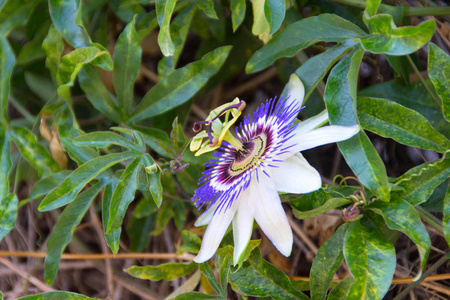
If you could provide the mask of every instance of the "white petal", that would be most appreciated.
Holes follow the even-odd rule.
[[[296,130],[296,134],[302,134],[302,133],[310,131],[319,127],[323,125],[328,122],[328,113],[326,109],[319,114],[299,123],[297,126]]]
[[[218,212],[212,217],[206,230],[203,238],[201,248],[198,254],[193,260],[198,263],[202,263],[210,259],[214,254],[219,246],[221,241],[229,226],[235,214],[236,210],[238,206],[239,198],[234,201],[231,207],[224,211]]]
[[[234,247],[233,260],[233,264],[236,265],[243,254],[244,254],[251,237],[253,226],[253,219],[254,209],[257,199],[257,194],[256,194],[258,187],[257,183],[255,179],[253,180],[247,189],[242,193],[240,201],[239,206],[236,213],[232,223],[233,227]]]
[[[295,106],[301,107],[303,104],[303,102],[305,94],[305,89],[303,84],[297,75],[295,73],[290,76],[290,78],[288,84],[288,91],[287,91],[289,98],[286,102],[285,105],[286,107],[290,105],[294,102],[296,102]]]
[[[213,216],[214,212],[218,206],[220,202],[218,201],[211,206],[200,216],[194,224],[194,226],[198,227],[206,225],[210,222]]]
[[[281,192],[292,193],[308,193],[316,190],[321,187],[321,179],[320,175],[316,169],[312,167],[302,155],[300,153],[288,158],[282,163],[278,164],[279,168],[272,168],[270,171],[271,175],[275,181],[277,190]]]
[[[259,187],[257,191],[258,198],[255,202],[254,218],[265,234],[271,241],[281,254],[285,256],[289,256],[292,250],[293,242],[293,234],[280,200],[274,181],[263,175],[259,177]]]
[[[282,160],[287,158],[298,152],[309,149],[319,146],[331,143],[342,141],[348,139],[360,131],[359,125],[349,126],[341,126],[333,125],[331,126],[327,126],[306,132],[301,133],[301,128],[296,128],[294,131],[294,135],[289,141],[289,143],[294,145],[288,149],[288,152],[281,155],[277,158]]]

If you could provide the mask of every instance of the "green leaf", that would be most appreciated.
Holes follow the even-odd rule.
[[[344,249],[344,256],[351,273],[355,279],[355,281],[349,292],[347,299],[382,299],[389,289],[394,274],[396,263],[395,250],[392,244],[369,219],[365,218],[351,223],[345,236]]]
[[[418,214],[412,205],[402,199],[394,199],[396,200],[389,203],[382,203],[376,202],[370,205],[368,208],[372,209],[377,213],[383,216],[389,228],[395,230],[399,231],[407,235],[417,246],[422,261],[421,266],[421,270],[425,267],[429,254],[431,246],[430,238],[426,229],[422,223]]]
[[[164,56],[173,56],[175,49],[175,47],[171,39],[170,32],[170,23],[171,17],[175,7],[177,0],[156,0],[156,11],[158,22],[160,29],[158,36],[158,43],[162,52]]]
[[[163,230],[167,224],[172,218],[174,215],[173,209],[172,208],[172,204],[168,203],[161,206],[157,215],[156,221],[156,225],[155,229],[153,233],[154,236],[161,234]]]
[[[92,180],[104,171],[114,165],[127,159],[129,159],[137,156],[137,154],[133,152],[126,152],[124,153],[115,153],[95,158],[87,162],[80,166],[67,177],[60,186],[51,191],[42,201],[38,209],[41,211],[49,211],[65,205],[73,201],[77,194]]]
[[[448,245],[450,245],[450,185],[447,185],[447,190],[444,198],[443,213],[443,229],[444,235]]]
[[[211,268],[210,263],[207,261],[198,265],[199,269],[206,278],[213,289],[221,296],[225,298],[227,293],[226,290],[226,286],[224,287],[219,284],[212,269]]]
[[[196,3],[199,8],[210,18],[214,19],[218,19],[216,12],[214,9],[214,2],[211,0],[197,0]]]
[[[378,8],[381,2],[381,0],[370,0],[366,1],[366,8],[364,12],[364,18],[366,22],[366,18],[369,18],[373,16],[377,13]]]
[[[46,54],[42,48],[42,44],[45,37],[48,31],[50,24],[49,20],[41,24],[35,33],[33,37],[31,37],[29,41],[23,46],[19,53],[17,57],[17,65],[25,65],[36,61],[45,58]]]
[[[70,170],[65,170],[55,173],[54,173],[41,179],[35,183],[29,197],[29,199],[35,199],[39,197],[43,196],[47,194],[56,187],[60,185],[65,179],[68,176],[73,172]]]
[[[143,252],[147,246],[150,240],[151,235],[150,233],[153,229],[155,225],[156,219],[156,213],[151,214],[142,218],[138,218],[133,214],[128,224],[127,232],[129,236],[130,240],[130,248],[129,248],[131,252]]]
[[[28,129],[24,128],[16,127],[12,127],[10,133],[11,131],[11,136],[22,155],[38,172],[39,176],[47,176],[53,173],[60,171],[60,167],[56,162],[50,155],[46,149],[37,142],[36,138]]]
[[[62,53],[64,49],[64,42],[60,33],[52,23],[49,29],[48,33],[42,44],[42,49],[47,53],[46,62],[46,67],[49,69],[53,79],[56,83],[56,79]]]
[[[324,96],[329,116],[330,124],[335,125],[342,125],[346,126],[351,125],[358,124],[356,113],[356,87],[359,67],[364,51],[361,49],[356,49],[338,63],[332,70],[328,79]],[[338,143],[339,148],[348,164],[360,181],[372,191],[377,196],[384,201],[389,201],[389,186],[386,171],[382,161],[366,134],[361,130],[357,135],[347,140]]]
[[[177,296],[175,299],[176,300],[187,300],[196,299],[200,300],[219,299],[223,299],[223,297],[210,295],[201,293],[199,292],[189,292]]]
[[[450,78],[450,57],[440,48],[436,45],[430,42],[429,45],[428,68],[428,73],[437,93],[442,101],[442,107],[443,113],[445,118],[450,122],[450,88],[449,84]]]
[[[25,25],[29,17],[33,11],[34,6],[40,1],[32,0],[12,0],[9,1],[5,0],[0,5],[0,36],[4,37],[8,36],[9,32],[14,28],[20,26]]]
[[[64,99],[70,99],[70,87],[72,87],[78,73],[84,65],[91,64],[100,66],[107,70],[111,70],[113,67],[109,53],[105,50],[101,50],[96,47],[77,48],[63,57],[59,66],[57,74],[58,94]]]
[[[108,91],[101,80],[97,71],[94,67],[89,65],[85,65],[78,73],[78,78],[80,86],[86,95],[87,98],[92,105],[99,111],[106,115],[109,119],[118,123],[122,120],[125,120],[126,116],[122,115],[118,111],[116,98]]]
[[[241,25],[245,17],[246,5],[246,1],[244,0],[231,0],[230,5],[230,9],[232,14],[232,18],[233,32],[235,32],[237,28]]]
[[[237,270],[232,269],[229,275],[229,281],[233,289],[242,295],[245,295],[257,297],[267,297],[269,296],[276,300],[281,299],[285,300],[290,299],[309,299],[306,295],[296,290],[292,285],[287,275],[271,264],[261,258],[260,249],[256,249],[251,252],[249,259]]]
[[[107,131],[98,131],[78,136],[73,141],[74,145],[81,146],[88,146],[99,147],[103,148],[109,145],[113,144],[121,146],[128,148],[132,150],[140,151],[140,147],[122,136],[116,133]]]
[[[8,196],[9,192],[9,174],[12,166],[11,162],[10,139],[11,135],[6,129],[0,131],[0,199],[2,199],[7,196]]]
[[[14,226],[17,216],[17,210],[18,200],[16,194],[10,194],[0,200],[0,242],[3,238],[3,237],[11,231]]]
[[[344,198],[329,198],[324,204],[319,207],[306,211],[297,210],[293,204],[293,213],[296,218],[301,219],[306,219],[314,217],[319,215],[332,209],[351,203],[351,200]]]
[[[450,129],[450,123],[443,117],[441,108],[434,102],[432,97],[422,83],[418,82],[409,86],[403,86],[397,83],[391,82],[386,82],[374,85],[358,92],[358,96],[389,99],[408,108],[412,109],[424,116],[431,124],[436,129],[443,135],[448,136]]]
[[[272,0],[265,0],[264,7],[264,11],[266,19],[270,27],[270,31],[269,34],[274,34],[280,27],[284,19],[286,11],[285,3],[284,1]]]
[[[439,185],[450,176],[450,157],[445,157],[444,155],[443,159],[422,164],[410,170],[395,180],[394,185],[403,189],[402,191],[395,192],[396,197],[404,199],[413,206],[418,205],[426,201],[430,197],[434,190]]]
[[[330,14],[321,14],[321,15],[300,20],[290,25],[284,30],[275,36],[263,47],[254,54],[247,64],[246,69],[247,74],[259,71],[265,68],[281,57],[291,57],[301,50],[313,44],[321,41],[330,42],[343,42],[347,40],[352,40],[358,37],[368,35],[357,26],[346,20],[338,16]]]
[[[164,56],[158,63],[158,78],[162,80],[175,70],[181,53],[183,49],[189,30],[190,25],[194,14],[196,10],[194,5],[189,5],[179,13],[174,19],[170,27],[170,33],[172,37],[175,48],[174,52],[172,56]]]
[[[62,300],[60,299],[69,300],[102,300],[98,298],[92,298],[79,294],[69,292],[61,291],[50,291],[52,292],[48,292],[35,295],[22,297],[17,299],[18,300]]]
[[[154,86],[144,97],[142,101],[135,110],[128,122],[137,121],[161,114],[169,110],[186,102],[200,90],[210,78],[217,73],[225,61],[231,49],[231,46],[224,46],[216,49],[203,56],[201,60],[189,64],[173,72],[167,77]]]
[[[114,67],[113,76],[114,86],[119,105],[120,110],[125,116],[129,114],[133,102],[134,92],[134,83],[139,73],[141,61],[142,49],[135,28],[136,17],[134,17],[132,21],[128,24],[120,35],[115,46],[113,60],[114,58]]]
[[[119,180],[116,176],[112,176],[110,180],[106,186],[103,194],[102,203],[102,220],[104,231],[106,230],[106,226],[108,223],[110,216],[110,210],[109,210],[112,197],[114,191],[118,184]],[[120,246],[119,243],[120,242],[121,228],[118,229],[110,233],[105,233],[105,238],[108,246],[114,254],[117,254]]]
[[[359,119],[363,128],[373,132],[384,137],[392,138],[398,142],[409,146],[418,147],[424,149],[433,150],[442,153],[450,148],[450,141],[433,128],[426,118],[417,112],[401,105],[386,99],[358,97],[358,113]]]
[[[99,156],[97,151],[89,147],[82,147],[74,145],[73,142],[74,138],[81,135],[83,132],[79,128],[79,126],[74,117],[72,112],[66,108],[61,113],[57,115],[55,123],[57,124],[59,137],[62,146],[69,156],[80,165]]]
[[[170,139],[165,131],[156,128],[152,128],[141,126],[130,126],[134,129],[139,131],[143,136],[145,142],[148,146],[159,154],[163,156],[172,158],[171,152],[173,152],[172,150],[168,151],[167,149],[170,149],[171,142]]]
[[[160,208],[163,198],[163,188],[161,182],[161,172],[158,168],[157,170],[147,175],[148,177],[149,185],[149,189],[153,199],[157,207]],[[146,154],[144,157],[144,162],[146,166],[150,166],[156,163],[150,156],[151,155]]]
[[[339,229],[329,239],[322,244],[314,260],[310,273],[311,300],[325,299],[334,274],[340,266],[344,258],[343,253],[344,237],[349,226],[349,222],[339,227]]]
[[[164,280],[169,281],[176,279],[189,274],[193,272],[197,269],[197,263],[193,262],[189,263],[169,263],[163,264],[156,266],[133,266],[123,271],[127,272],[130,275],[142,279],[146,279],[154,281]]]
[[[185,230],[181,231],[182,244],[179,250],[183,252],[185,251],[197,254],[200,248],[201,244],[201,239],[195,234],[189,231]]]
[[[425,45],[431,38],[433,36],[436,24],[434,20],[428,20],[416,26],[406,26],[398,28],[395,24],[391,15],[385,14],[380,14],[367,19],[367,24],[371,33],[369,36],[361,38],[361,45],[367,50],[373,53],[385,53],[391,55],[406,55],[415,52]]]
[[[81,17],[81,0],[49,0],[49,11],[54,25],[63,36],[68,43],[77,48],[87,47],[91,45],[91,41],[85,28],[83,27]]]
[[[53,284],[56,277],[62,253],[72,238],[73,233],[75,229],[80,223],[94,199],[106,183],[105,181],[101,181],[87,190],[77,196],[75,200],[66,207],[60,216],[49,237],[47,244],[47,255],[45,261],[45,268],[44,272],[45,282],[49,285]]]
[[[55,96],[57,91],[55,86],[51,80],[43,74],[32,73],[30,72],[24,72],[24,78],[28,87],[29,87],[31,91],[41,99],[47,102],[51,98]],[[45,111],[40,111],[42,115]]]
[[[410,85],[410,81],[409,74],[410,74],[409,67],[409,63],[407,57],[408,56],[397,56],[385,55],[385,57],[389,64],[393,69],[394,70],[393,75],[396,82],[401,84],[405,86],[409,86]]]
[[[107,224],[105,232],[110,233],[115,230],[119,228],[122,224],[125,213],[128,206],[134,199],[134,195],[136,190],[138,186],[138,176],[141,165],[142,160],[139,158],[135,158],[127,167],[120,178],[120,180],[113,194],[109,210],[110,212],[110,217]]]
[[[296,70],[295,73],[301,80],[305,88],[305,99],[308,99],[312,93],[314,89],[325,76],[334,64],[349,50],[350,46],[346,44],[334,46],[328,49],[324,52],[314,56],[309,59]]]
[[[5,127],[9,120],[7,113],[8,102],[10,91],[10,83],[12,71],[15,64],[15,56],[6,38],[7,37],[0,37],[0,124]]]
[[[354,283],[355,279],[353,277],[349,277],[344,279],[335,286],[330,292],[328,296],[328,300],[346,300],[348,296],[350,289]]]

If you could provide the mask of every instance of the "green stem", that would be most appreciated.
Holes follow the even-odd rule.
[[[36,117],[29,113],[25,107],[14,98],[15,97],[10,96],[9,98],[9,102],[17,109],[30,124],[34,124],[35,123]]]
[[[431,89],[421,74],[419,70],[411,58],[410,55],[406,55],[407,58],[411,66],[414,70],[415,72],[418,76],[420,80],[428,92],[439,107],[442,108],[442,104],[438,98],[436,98],[436,96],[434,92]]]
[[[423,280],[434,272],[439,267],[447,261],[450,257],[450,253],[440,259],[435,263],[425,272],[422,275],[419,279],[411,284],[407,287],[398,295],[393,299],[396,300],[404,299],[407,294],[414,288],[420,284]]]
[[[450,7],[404,7],[404,16],[445,16],[450,15]],[[362,0],[332,0],[332,1],[343,4],[356,7],[362,8],[366,8],[366,1]],[[380,9],[381,7],[387,10],[391,10],[395,7],[388,5],[380,4]]]
[[[428,224],[440,232],[443,233],[443,226],[441,221],[421,206],[416,206],[415,208],[416,210],[419,214],[422,219]]]

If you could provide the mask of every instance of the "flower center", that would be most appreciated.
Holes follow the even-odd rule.
[[[262,154],[263,154],[266,147],[266,137],[260,135],[255,137],[252,141],[243,143],[242,149],[237,150],[234,154],[234,160],[230,167],[230,175],[234,176],[238,175],[244,171],[251,168],[259,161]]]

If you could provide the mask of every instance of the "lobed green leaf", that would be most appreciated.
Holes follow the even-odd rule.
[[[119,180],[116,176],[112,176],[106,186],[103,194],[102,203],[102,220],[104,231],[106,231],[106,226],[108,223],[110,216],[110,210],[109,210],[112,197],[114,191],[118,184]],[[105,238],[108,246],[114,254],[117,254],[120,244],[119,246],[121,231],[121,227],[110,233],[105,233]]]
[[[60,299],[69,300],[102,300],[98,298],[91,298],[80,294],[62,291],[50,291],[52,292],[48,292],[35,295],[22,297],[17,299],[18,300],[62,300]]]
[[[442,107],[443,113],[445,118],[450,122],[450,88],[449,84],[450,80],[450,57],[440,48],[436,45],[430,42],[429,45],[428,68],[428,73],[437,93],[442,101]]]
[[[230,3],[230,8],[232,16],[231,15],[232,21],[233,31],[234,33],[237,29],[242,23],[245,17],[246,5],[246,1],[244,0],[231,0]]]
[[[81,146],[85,146],[100,147],[102,148],[112,144],[122,146],[131,150],[140,151],[140,147],[122,136],[116,133],[107,131],[98,131],[78,136],[73,141],[74,145]]]
[[[142,161],[141,158],[136,157],[127,167],[120,178],[119,182],[117,186],[114,191],[111,201],[109,209],[109,215],[110,217],[106,226],[105,233],[110,233],[114,231],[119,228],[122,224],[125,213],[128,206],[134,199],[134,195],[136,190],[138,186],[138,176]]]
[[[286,300],[289,299],[309,299],[308,297],[293,287],[287,275],[271,264],[261,258],[260,250],[256,248],[256,249],[252,251],[248,260],[237,270],[232,270],[229,274],[229,281],[233,289],[243,295],[258,297],[270,297],[275,300],[280,299]]]
[[[17,216],[17,210],[18,200],[16,194],[10,194],[0,199],[0,242],[4,236],[10,232],[14,227]]]
[[[214,4],[213,0],[197,0],[196,3],[199,8],[210,18],[214,19],[218,19],[217,13],[216,12],[214,8]]]
[[[85,163],[72,172],[63,182],[60,186],[52,190],[43,200],[39,206],[39,211],[49,211],[65,205],[73,201],[77,194],[92,180],[102,173],[102,172],[116,164],[128,159],[138,156],[135,152],[125,152],[123,153],[115,153],[95,158]]]
[[[332,70],[328,79],[325,91],[324,98],[328,111],[330,124],[335,125],[342,125],[346,126],[351,125],[358,124],[356,113],[356,87],[359,67],[364,51],[361,49],[354,49],[351,53],[339,62]],[[377,196],[384,201],[389,201],[389,186],[385,167],[381,159],[366,134],[362,130],[358,134],[347,140],[338,143],[339,148],[348,164],[360,181],[372,191]]]
[[[60,167],[56,162],[50,155],[46,149],[37,142],[36,138],[28,129],[20,127],[11,127],[10,134],[11,132],[11,136],[22,155],[37,171],[40,176],[47,176],[53,173],[60,171]]]
[[[158,36],[158,43],[164,56],[171,56],[174,54],[175,48],[170,35],[170,23],[171,17],[175,7],[177,0],[156,0],[156,11],[158,22],[160,29]]]
[[[416,111],[426,118],[434,128],[438,130],[442,135],[448,136],[450,131],[450,123],[443,117],[441,108],[434,101],[432,97],[422,83],[420,82],[415,83],[410,86],[403,86],[397,83],[391,82],[385,82],[383,83],[374,85],[359,92],[358,96],[378,98],[388,99]]]
[[[63,36],[68,43],[77,48],[87,47],[91,45],[91,41],[85,28],[83,27],[81,17],[81,0],[49,0],[49,12],[54,25]]]
[[[0,131],[0,200],[8,196],[9,192],[9,175],[12,165],[11,161],[11,157],[10,140],[11,136],[10,132],[5,129]]]
[[[351,287],[353,286],[355,280],[353,277],[349,277],[344,279],[335,286],[330,292],[327,299],[330,300],[346,300]]]
[[[394,274],[396,262],[395,250],[392,244],[369,219],[365,218],[351,223],[345,236],[344,245],[344,256],[351,273],[355,279],[355,281],[348,293],[347,299],[382,299],[389,289]]]
[[[267,21],[270,27],[270,31],[269,34],[274,34],[280,27],[283,21],[285,16],[286,10],[285,2],[276,0],[266,0],[264,4],[264,13]]]
[[[51,174],[41,179],[35,183],[29,197],[29,199],[36,199],[47,194],[52,190],[61,184],[72,172],[71,170],[64,170],[59,172]]]
[[[415,52],[425,45],[431,38],[433,36],[436,24],[434,20],[428,20],[416,26],[406,26],[398,28],[396,26],[391,15],[385,14],[378,14],[366,20],[371,34],[369,36],[361,38],[361,45],[367,50],[373,53],[383,53],[391,55],[406,55]]]
[[[263,47],[254,54],[247,64],[246,69],[247,74],[259,71],[267,67],[276,60],[282,57],[291,57],[301,50],[311,45],[320,41],[331,42],[343,42],[347,40],[352,40],[358,37],[368,35],[354,24],[336,15],[328,14],[321,14],[321,15],[300,20],[286,27],[286,29],[276,35]]]
[[[9,121],[7,110],[10,91],[10,84],[12,71],[15,64],[15,56],[12,50],[6,37],[0,37],[0,125],[5,126]]]
[[[146,279],[154,281],[164,280],[169,281],[176,279],[189,274],[193,272],[197,269],[197,263],[192,262],[190,263],[168,263],[156,266],[133,266],[123,271],[127,272],[130,275],[142,279]]]
[[[205,262],[198,265],[199,269],[206,278],[213,289],[221,296],[225,298],[226,298],[227,293],[226,286],[221,286],[217,280],[213,271],[208,261]]]
[[[106,88],[100,78],[97,71],[94,67],[89,65],[85,65],[78,73],[78,78],[80,86],[86,95],[86,96],[89,101],[97,110],[101,112],[111,120],[120,123],[120,121],[125,120],[126,116],[123,115],[118,112],[119,110],[117,106],[117,100]]]
[[[444,198],[443,209],[443,222],[442,220],[443,227],[443,231],[445,239],[446,240],[448,245],[450,246],[450,185],[447,185],[447,190]]]
[[[426,229],[422,223],[418,214],[412,205],[402,199],[396,199],[388,203],[372,203],[369,207],[384,218],[389,228],[399,231],[407,235],[417,246],[422,261],[421,264],[421,270],[425,267],[429,254],[431,246],[430,238]]]
[[[73,202],[68,205],[61,214],[50,235],[47,244],[47,255],[45,259],[45,267],[44,274],[45,282],[49,285],[53,284],[56,277],[61,256],[65,248],[71,240],[76,226],[78,226],[86,213],[91,204],[106,182],[107,181],[101,181],[89,189],[78,195]]]
[[[64,99],[70,99],[70,87],[72,87],[75,81],[77,75],[83,66],[89,64],[98,65],[108,70],[112,70],[112,62],[109,54],[106,50],[102,50],[96,47],[90,46],[92,47],[79,48],[74,50],[62,58],[57,72],[58,94]]]
[[[338,230],[326,241],[322,245],[317,253],[310,271],[310,279],[311,299],[313,300],[326,299],[327,293],[331,283],[334,274],[341,265],[344,258],[343,253],[344,238],[350,223],[346,223],[338,228]]]
[[[450,141],[431,126],[427,119],[417,112],[401,105],[386,99],[358,97],[358,114],[360,122],[364,129],[371,131],[381,136],[391,138],[403,144],[424,149],[434,150],[441,153],[450,148]]]
[[[123,120],[129,114],[133,102],[134,92],[134,83],[138,75],[140,70],[142,51],[141,45],[135,29],[136,17],[128,24],[120,35],[115,45],[113,58],[114,64],[113,78],[115,90],[119,105],[120,112],[124,115]]]
[[[25,25],[34,8],[39,1],[31,0],[14,0],[12,1],[3,1],[0,5],[0,36],[6,37],[13,28],[20,26]]]
[[[394,185],[403,189],[395,193],[396,197],[403,199],[410,203],[413,207],[426,201],[431,195],[436,187],[438,186],[450,176],[450,157],[445,156],[441,159],[436,161],[425,163],[411,169],[395,180]]]
[[[222,66],[231,49],[231,46],[223,46],[216,49],[203,56],[200,60],[189,64],[182,68],[176,70],[156,85],[146,94],[141,102],[130,117],[129,122],[141,120],[161,114],[169,110],[186,102],[200,90],[212,76],[216,74]]]

